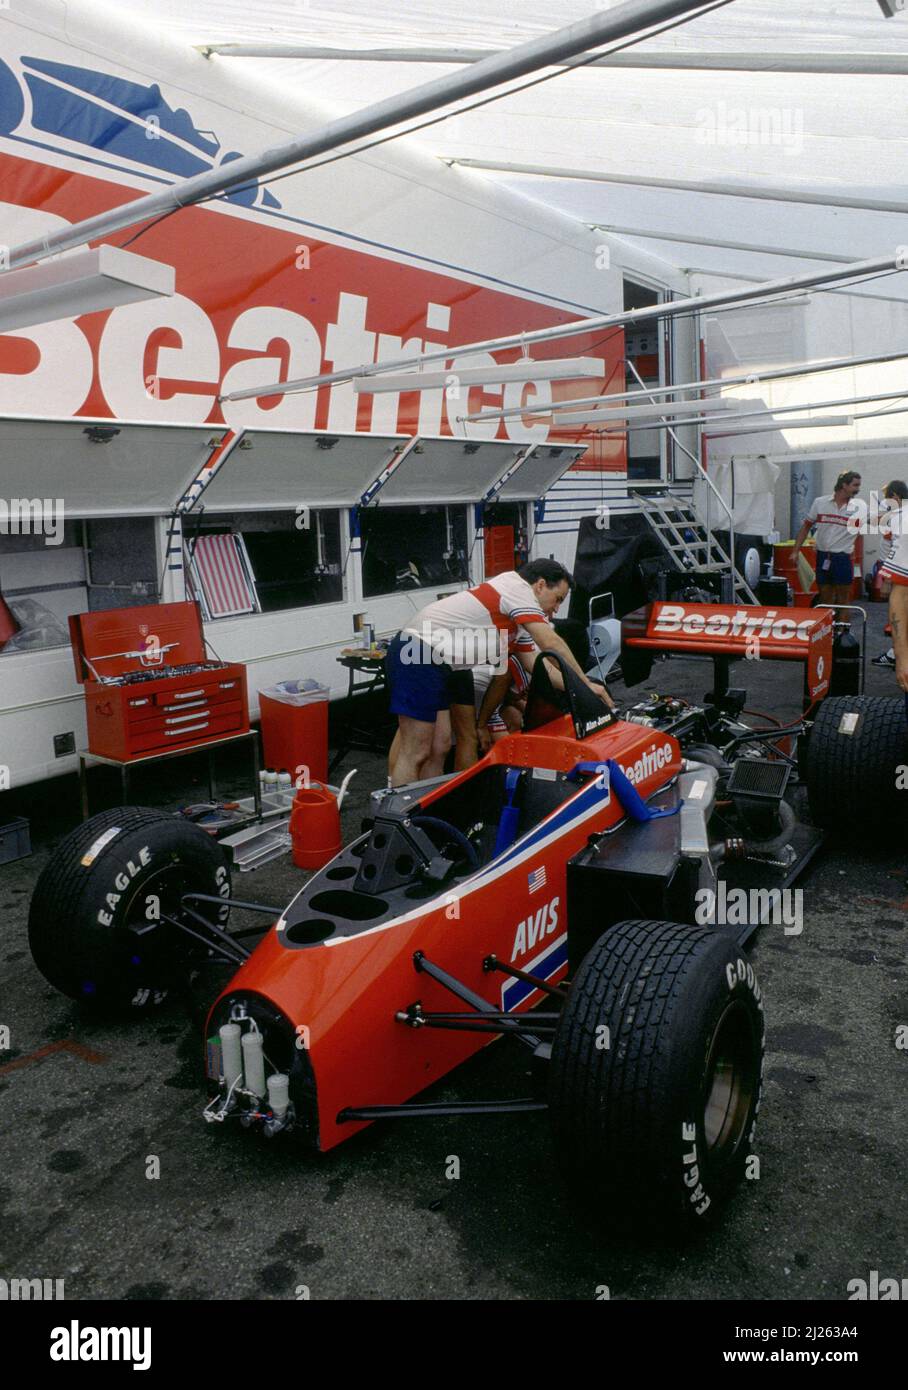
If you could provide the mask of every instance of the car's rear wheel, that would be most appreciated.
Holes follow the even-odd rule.
[[[188,976],[195,962],[208,957],[207,949],[168,924],[167,917],[180,918],[182,896],[190,891],[226,897],[230,890],[229,870],[221,848],[205,832],[173,815],[138,806],[108,810],[86,821],[60,843],[36,883],[29,914],[29,942],[34,961],[47,980],[68,997],[100,1006],[144,1011],[161,1003],[170,987]],[[230,910],[226,905],[213,909],[214,919],[222,925]]]
[[[809,735],[806,760],[806,777],[811,817],[818,826],[844,829],[850,834],[859,831],[903,836],[908,826],[908,722],[903,699],[845,695],[827,698],[821,705]]]
[[[550,1081],[550,1112],[556,1151],[576,1193],[616,1227],[671,1232],[710,1224],[744,1177],[761,1095],[764,1032],[761,996],[751,965],[729,937],[711,929],[661,921],[633,920],[616,924],[596,943],[581,964],[561,1016],[553,1045]]]

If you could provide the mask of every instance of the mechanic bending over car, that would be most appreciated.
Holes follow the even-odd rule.
[[[461,771],[477,761],[479,746],[472,674],[474,668],[491,663],[500,671],[508,659],[501,640],[532,640],[540,651],[555,651],[610,709],[614,706],[605,688],[588,679],[567,645],[548,623],[570,591],[574,579],[563,565],[551,559],[536,559],[516,571],[505,572],[470,589],[459,591],[424,606],[391,642],[385,663],[391,693],[390,710],[398,716],[399,742],[390,769],[392,786],[400,786],[420,779],[431,762],[437,714],[448,709],[456,745],[455,768]],[[496,706],[503,697],[510,679],[507,669],[490,683],[490,691],[498,683]]]
[[[472,671],[474,706],[477,712],[477,734],[479,755],[485,755],[494,740],[509,732],[520,732],[526,692],[538,649],[531,639],[525,637],[508,640],[508,669],[511,674],[508,690],[498,704],[484,717],[485,699],[497,668],[487,664],[476,666]],[[442,775],[453,744],[455,748],[455,771],[463,768],[458,761],[453,738],[450,710],[439,710],[434,726],[431,751],[420,770],[420,777],[426,779]],[[389,776],[393,779],[401,743],[399,730],[394,736],[389,753]],[[561,685],[560,671],[554,670],[550,674],[554,683]],[[463,766],[473,765],[468,760]]]
[[[481,754],[486,753],[494,741],[508,733],[521,732],[530,680],[539,649],[533,641],[521,639],[509,644],[507,670],[502,672],[487,668],[489,676],[476,695],[477,723]],[[549,663],[547,674],[555,688],[563,689],[563,679],[559,668]],[[602,682],[595,681],[596,693],[601,695],[603,688]]]
[[[810,530],[816,526],[816,578],[820,604],[835,607],[849,604],[854,576],[854,550],[857,537],[866,527],[868,508],[857,496],[861,485],[861,475],[853,470],[846,470],[837,477],[832,495],[815,498],[795,538],[792,558],[795,562]],[[837,611],[836,616],[841,619],[842,614]]]

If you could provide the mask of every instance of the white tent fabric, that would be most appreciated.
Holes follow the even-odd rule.
[[[731,181],[742,186],[807,189],[829,195],[830,207],[500,172],[486,173],[586,222],[649,233],[646,237],[619,233],[631,243],[683,268],[763,279],[817,267],[810,252],[847,259],[869,257],[906,240],[902,214],[834,207],[836,197],[908,199],[908,105],[904,100],[904,76],[876,74],[720,71],[596,67],[567,73],[406,136],[438,156],[665,179]],[[356,49],[413,47],[491,49],[513,45],[605,8],[593,0],[564,0],[556,9],[541,0],[474,0],[455,7],[433,0],[405,0],[379,11],[367,0],[265,0],[254,7],[238,0],[123,0],[120,5],[195,44],[250,41]],[[886,55],[908,61],[908,12],[886,20],[876,0],[837,0],[830,6],[804,0],[737,0],[639,44],[640,53]],[[307,89],[331,111],[349,111],[439,75],[445,68],[426,63],[214,56],[214,64],[243,64],[279,85]],[[908,300],[907,277],[895,276],[870,291]],[[698,238],[712,244],[657,239],[660,231]],[[716,241],[741,242],[755,250],[722,248]]]
[[[764,70],[594,66],[570,71],[552,69],[526,84],[397,137],[438,158],[622,176],[622,182],[488,169],[473,176],[493,180],[619,238],[632,248],[690,273],[691,287],[704,293],[750,280],[775,279],[908,249],[908,106],[903,99],[908,59],[908,10],[888,20],[875,0],[734,0],[622,49],[623,61],[640,54],[752,55]],[[210,56],[214,69],[254,74],[277,90],[301,92],[330,119],[438,77],[446,66],[401,58],[405,49],[492,51],[520,43],[615,5],[589,0],[467,0],[455,7],[438,0],[404,0],[380,10],[366,0],[174,0],[120,0],[120,6],[191,45],[253,43],[342,50],[392,49],[394,60]],[[709,316],[704,326],[710,375],[908,346],[908,274],[890,273],[857,287],[816,290],[788,306],[765,306]],[[796,459],[828,447],[863,455],[867,449],[908,447],[908,414],[880,414],[841,429],[774,430],[741,439],[717,438],[709,443],[710,466],[744,454]],[[730,389],[735,405],[805,404],[832,397],[825,378]],[[903,363],[844,370],[835,383],[843,396],[900,387]],[[849,54],[871,69],[875,54],[903,73],[849,72]],[[700,191],[707,182],[761,193],[760,199]],[[766,193],[806,192],[821,201],[766,200]],[[815,68],[834,58],[837,72],[796,72],[798,59]],[[640,179],[689,182],[694,189],[649,186]],[[871,210],[864,202],[904,204],[904,212]],[[782,70],[771,70],[772,55],[786,55]],[[887,453],[876,470],[891,467]]]

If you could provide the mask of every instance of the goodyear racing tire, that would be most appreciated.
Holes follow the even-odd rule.
[[[850,836],[857,829],[903,836],[908,825],[908,726],[904,699],[847,695],[826,698],[822,703],[808,739],[806,763],[806,779],[811,817],[817,825],[830,828],[846,825]]]
[[[221,896],[230,895],[229,871],[222,850],[206,832],[172,815],[139,806],[108,810],[83,823],[57,846],[37,882],[31,902],[28,929],[30,950],[38,969],[53,986],[71,998],[97,1006],[136,1011],[150,1010],[163,1001],[169,987],[188,976],[194,954],[191,940],[162,921],[162,914],[178,916],[182,894],[193,891]],[[222,925],[230,911],[226,905],[216,910],[215,919]],[[208,955],[201,943],[197,955]]]
[[[612,1226],[639,1232],[676,1234],[710,1225],[744,1176],[761,1095],[764,1035],[761,995],[752,968],[733,941],[715,930],[662,921],[634,920],[619,923],[604,934],[582,961],[561,1016],[552,1049],[549,1104],[556,1152],[575,1193]]]

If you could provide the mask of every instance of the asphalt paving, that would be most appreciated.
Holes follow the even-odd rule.
[[[908,846],[862,839],[858,807],[841,807],[844,835],[826,846],[803,877],[803,932],[766,926],[752,948],[767,1015],[766,1081],[755,1146],[760,1168],[731,1204],[719,1228],[690,1245],[609,1236],[591,1221],[584,1192],[568,1192],[556,1170],[544,1115],[382,1122],[323,1157],[202,1120],[201,1058],[191,1001],[169,999],[153,1017],[128,1022],[93,1015],[50,988],[31,961],[26,938],[27,907],[37,875],[80,816],[74,777],[8,794],[3,809],[31,817],[32,856],[0,869],[0,1011],[0,1067],[0,1278],[63,1278],[67,1299],[580,1300],[672,1300],[844,1299],[854,1278],[908,1276],[905,1095],[908,1072]],[[487,1099],[526,1091],[526,1056],[516,1045],[499,1041],[432,1090],[439,1099]],[[749,687],[749,706],[786,716],[799,710],[800,666],[741,662],[732,682]],[[171,809],[203,797],[201,760],[182,760],[136,776],[135,800]],[[357,833],[369,789],[384,782],[384,761],[371,752],[350,754],[340,771],[359,767],[343,816],[345,834]],[[710,685],[708,665],[674,659],[658,664],[645,687],[698,699]],[[287,857],[239,880],[242,893],[280,905],[297,891],[302,878]],[[884,649],[882,606],[868,605],[871,656]],[[227,764],[221,790],[228,796],[244,793],[242,760]],[[867,693],[895,695],[893,673],[870,667]],[[95,772],[96,805],[113,804],[116,787]]]

